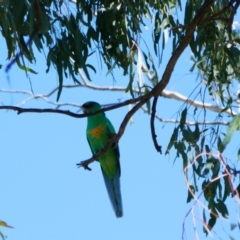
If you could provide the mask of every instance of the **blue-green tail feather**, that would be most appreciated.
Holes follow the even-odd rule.
[[[123,215],[122,200],[121,196],[120,183],[120,171],[118,171],[113,179],[110,179],[104,172],[102,168],[102,171],[105,183],[108,193],[109,197],[116,215],[116,217],[122,217]]]

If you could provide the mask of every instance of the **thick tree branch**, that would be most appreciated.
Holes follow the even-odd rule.
[[[165,88],[169,82],[173,71],[176,64],[179,58],[190,42],[196,28],[203,20],[209,9],[213,4],[215,0],[205,0],[203,4],[194,18],[187,29],[185,35],[180,43],[173,53],[168,63],[160,81],[149,94],[153,96],[158,96],[162,94],[163,89],[165,89]]]

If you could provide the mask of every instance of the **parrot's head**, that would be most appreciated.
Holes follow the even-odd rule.
[[[91,101],[84,103],[81,108],[82,108],[83,112],[86,113],[90,113],[95,112],[101,109],[101,105],[99,103]]]

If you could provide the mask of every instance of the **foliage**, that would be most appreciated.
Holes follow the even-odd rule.
[[[129,75],[129,82],[126,88],[131,94],[134,103],[139,103],[133,110],[132,114],[145,103],[152,118],[155,116],[156,101],[170,80],[171,74],[178,59],[187,46],[192,50],[192,66],[191,71],[198,70],[211,98],[218,101],[223,110],[218,117],[229,109],[233,118],[228,127],[226,134],[221,133],[218,126],[208,127],[204,124],[201,130],[197,121],[193,129],[187,124],[188,110],[187,106],[181,113],[180,122],[174,129],[166,151],[167,155],[174,146],[177,157],[183,158],[183,167],[188,189],[187,202],[199,199],[195,196],[198,191],[197,177],[203,180],[201,186],[203,195],[210,213],[207,221],[206,210],[203,210],[204,232],[208,233],[213,228],[219,215],[226,219],[228,212],[226,199],[239,193],[239,186],[234,190],[231,177],[240,173],[224,159],[222,154],[231,140],[233,133],[239,130],[239,115],[234,114],[233,107],[233,94],[231,90],[231,85],[240,80],[240,33],[232,28],[235,14],[240,4],[238,0],[207,1],[199,0],[190,0],[186,1],[174,0],[169,1],[163,0],[150,1],[132,0],[127,1],[119,0],[101,0],[97,1],[87,0],[79,0],[70,2],[51,0],[36,0],[28,1],[5,0],[0,2],[0,26],[2,35],[6,42],[10,62],[6,70],[10,69],[12,64],[16,62],[20,68],[31,73],[36,73],[33,69],[25,67],[27,61],[33,64],[36,60],[34,51],[40,52],[47,51],[47,73],[53,64],[58,73],[59,79],[59,89],[57,99],[60,99],[64,78],[71,77],[76,84],[83,84],[77,77],[80,68],[91,81],[91,74],[98,72],[89,60],[93,54],[99,54],[110,73],[117,67],[121,69],[124,75]],[[161,61],[164,49],[169,38],[172,42],[172,54],[162,77],[158,77],[157,69],[153,60],[154,55]],[[137,91],[133,89],[135,73],[148,79],[148,84],[139,77]],[[143,42],[151,37],[153,52]],[[147,27],[152,30],[147,37],[143,28]],[[219,154],[215,155],[211,152],[217,148]],[[177,12],[184,10],[182,19]],[[191,174],[194,183],[188,182]],[[207,136],[211,136],[210,141],[206,141]],[[151,106],[152,97],[155,104]]]
[[[110,71],[117,66],[121,68],[124,74],[131,74],[131,66],[135,64],[135,57],[138,52],[142,52],[146,62],[145,72],[150,70],[151,57],[148,52],[142,50],[138,47],[146,32],[142,30],[153,23],[152,42],[155,54],[161,59],[167,38],[171,36],[173,40],[173,52],[181,41],[189,24],[198,11],[204,1],[187,1],[185,8],[185,15],[182,22],[175,14],[181,7],[181,1],[177,0],[167,1],[163,0],[153,1],[106,1],[78,0],[71,3],[56,0],[26,1],[7,0],[0,3],[0,23],[2,35],[5,39],[8,50],[8,60],[17,57],[17,63],[21,69],[35,73],[32,69],[24,67],[27,60],[31,63],[37,61],[34,54],[35,48],[40,52],[47,50],[47,73],[52,64],[58,72],[60,89],[58,97],[59,99],[64,77],[71,77],[75,83],[80,83],[76,76],[80,67],[90,80],[89,70],[96,72],[94,66],[89,63],[89,58],[92,54],[99,53]],[[204,21],[197,27],[189,45],[193,53],[194,68],[199,68],[205,75],[210,94],[219,93],[223,103],[223,90],[227,89],[232,78],[239,78],[240,53],[238,46],[240,42],[239,37],[231,29],[234,11],[234,1],[216,1],[213,8],[207,12]],[[156,70],[152,68],[153,78],[156,74]],[[231,102],[230,95],[227,104],[227,107]],[[153,85],[159,80],[154,78]],[[160,45],[162,49],[158,50]]]
[[[201,132],[197,122],[193,131],[186,123],[187,109],[186,107],[182,112],[181,117],[180,124],[175,128],[167,148],[166,153],[167,154],[173,146],[176,150],[177,154],[176,158],[181,156],[183,160],[183,166],[186,182],[188,186],[188,191],[187,202],[197,199],[196,194],[199,190],[197,182],[197,177],[203,179],[201,188],[205,199],[208,203],[207,207],[210,211],[210,218],[207,223],[205,209],[203,209],[203,217],[204,221],[208,225],[204,225],[204,232],[207,234],[212,229],[220,213],[224,219],[228,217],[228,211],[227,206],[225,203],[227,197],[232,197],[239,193],[238,187],[236,190],[233,189],[232,178],[231,174],[235,175],[240,173],[239,172],[231,168],[223,158],[222,153],[230,141],[233,134],[239,127],[240,115],[235,116],[229,126],[223,141],[220,138],[219,133],[212,129],[204,128]],[[215,133],[216,140],[218,148],[219,155],[215,156],[212,154],[208,144],[205,144],[206,134],[210,131]],[[190,177],[189,176],[191,173],[193,182],[189,181]]]

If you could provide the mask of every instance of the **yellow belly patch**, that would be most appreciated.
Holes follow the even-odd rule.
[[[93,129],[89,130],[88,131],[89,134],[93,137],[100,138],[101,135],[104,131],[104,126],[102,125],[99,126]]]

